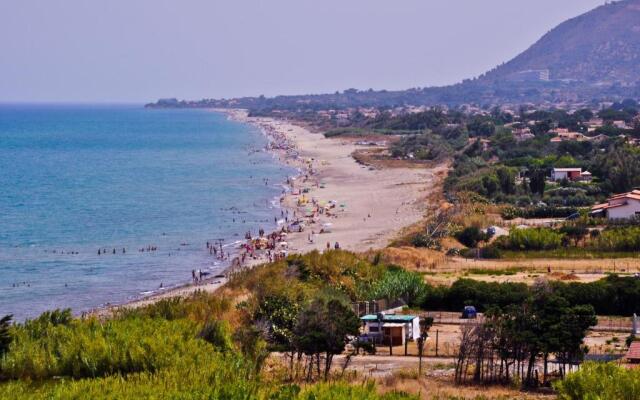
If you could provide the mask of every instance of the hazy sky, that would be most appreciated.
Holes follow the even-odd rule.
[[[0,101],[113,101],[144,102],[161,97],[198,98],[331,92],[348,88],[398,89],[421,86],[450,84],[479,74],[515,56],[560,22],[603,4],[603,0],[209,0],[0,0]]]

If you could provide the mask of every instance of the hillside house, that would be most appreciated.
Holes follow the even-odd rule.
[[[613,121],[612,124],[613,126],[619,129],[631,129],[631,127],[629,127],[625,121],[621,120],[615,120],[617,121]]]
[[[579,132],[570,132],[565,129],[559,129],[555,131],[557,136],[551,139],[551,142],[574,141],[578,141],[578,142],[590,140],[585,135]]]
[[[515,129],[513,132],[513,135],[516,141],[520,142],[523,141],[535,138],[535,135],[531,133],[530,129],[528,128],[523,128],[519,129]]]
[[[608,139],[609,139],[609,137],[603,134],[597,134],[599,135],[588,137],[588,138],[591,142],[598,143],[600,143]]]
[[[640,216],[640,190],[633,190],[632,192],[624,193],[616,195],[608,199],[606,203],[596,205],[592,207],[591,212],[592,215],[605,217],[611,220],[616,220],[634,218]]]
[[[590,181],[593,175],[588,171],[584,171],[580,168],[553,168],[551,175],[551,180],[557,182],[561,181],[565,179],[572,181]]]
[[[596,118],[591,118],[587,123],[587,128],[589,132],[592,132],[600,128],[604,125],[604,121],[602,119]]]
[[[406,340],[417,340],[420,336],[420,330],[419,317],[412,315],[388,314],[382,314],[378,315],[372,314],[361,317],[364,327],[364,334],[375,339],[377,343],[388,344],[395,346],[404,345]]]

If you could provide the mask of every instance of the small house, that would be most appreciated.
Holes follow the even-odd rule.
[[[360,318],[364,325],[364,334],[379,339],[378,342],[387,345],[397,346],[404,345],[406,340],[417,340],[420,336],[420,330],[419,317],[414,315],[387,314],[381,313],[377,315],[373,314],[366,315]]]
[[[610,220],[617,220],[634,218],[640,216],[640,190],[633,190],[632,192],[624,193],[616,195],[608,199],[606,203],[599,204],[592,207],[590,215],[607,217]]]
[[[578,141],[578,142],[590,140],[585,135],[579,132],[570,132],[565,129],[559,129],[551,133],[556,133],[557,136],[551,139],[551,142],[574,141]]]
[[[582,176],[582,168],[553,168],[551,175],[551,181],[561,181],[565,179],[572,181],[576,181],[581,180]]]

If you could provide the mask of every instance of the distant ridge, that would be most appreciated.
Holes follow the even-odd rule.
[[[403,91],[361,91],[350,89],[340,93],[313,95],[279,96],[273,98],[249,97],[234,99],[208,99],[197,101],[186,101],[166,100],[147,105],[151,107],[240,107],[252,109],[292,109],[337,108],[367,106],[436,105],[457,105],[465,103],[488,104],[521,103],[575,103],[607,99],[640,98],[640,0],[624,0],[607,4],[564,22],[550,31],[528,49],[511,60],[474,79],[468,79],[458,84],[444,87],[416,88]]]

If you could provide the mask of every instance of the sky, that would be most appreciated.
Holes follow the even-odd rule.
[[[347,89],[399,89],[450,84],[479,75],[525,50],[545,33],[561,22],[603,4],[604,0],[219,0],[0,0],[0,102],[146,102],[169,97],[184,99],[219,98],[260,95],[324,93]]]

